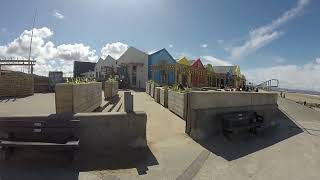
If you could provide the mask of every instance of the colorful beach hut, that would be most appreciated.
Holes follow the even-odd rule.
[[[191,85],[191,76],[190,67],[190,63],[186,57],[182,57],[177,61],[176,68],[176,79],[178,84],[182,84],[183,86],[187,87]]]
[[[206,81],[206,76],[207,76],[205,67],[203,65],[200,59],[196,59],[198,60],[192,61],[191,67],[192,71],[191,72],[191,78],[192,86],[194,87],[198,87],[205,86],[207,84]]]
[[[148,59],[149,64],[148,71],[148,79],[150,80],[154,80],[157,84],[164,85],[171,85],[175,83],[175,66],[176,62],[172,56],[170,54],[165,48],[162,49],[154,53],[149,55],[149,61]]]

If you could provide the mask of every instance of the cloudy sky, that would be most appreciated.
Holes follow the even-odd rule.
[[[176,59],[185,56],[191,59],[200,57],[204,63],[210,63],[214,65],[239,65],[249,81],[257,83],[273,78],[279,79],[281,87],[314,90],[320,91],[320,31],[320,1],[314,0],[275,0],[263,1],[241,0],[151,0],[67,0],[31,0],[27,2],[19,0],[2,0],[0,8],[0,57],[28,57],[28,52],[30,40],[34,10],[37,9],[37,13],[32,50],[32,57],[38,61],[34,72],[46,76],[50,70],[62,70],[67,74],[72,74],[73,60],[89,61],[96,62],[99,57],[109,55],[118,58],[130,45],[147,52],[152,52],[165,47]]]

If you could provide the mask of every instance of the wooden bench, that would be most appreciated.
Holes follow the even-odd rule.
[[[30,148],[34,149],[45,150],[66,151],[72,161],[74,157],[74,153],[79,147],[79,139],[76,134],[77,130],[80,125],[80,120],[45,120],[47,121],[39,120],[0,120],[0,146],[4,153],[4,158],[9,159],[13,152],[15,148]]]
[[[257,133],[260,128],[262,127],[264,120],[262,116],[253,111],[241,111],[239,112],[233,112],[221,114],[220,116],[222,120],[222,127],[224,135],[228,136],[233,133],[237,133],[241,131],[248,130],[252,132]]]

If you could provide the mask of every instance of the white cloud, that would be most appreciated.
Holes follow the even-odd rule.
[[[174,46],[171,44],[169,44],[169,47],[172,48]]]
[[[109,43],[104,46],[101,50],[102,57],[105,57],[109,55],[116,59],[117,59],[128,49],[128,45],[120,42],[115,42],[117,43]]]
[[[207,44],[201,44],[200,47],[205,48],[209,47],[208,46]]]
[[[48,75],[48,71],[58,70],[62,71],[67,75],[71,75],[73,70],[73,61],[87,61],[96,62],[98,58],[96,51],[91,49],[90,47],[83,44],[63,44],[55,46],[53,42],[47,40],[54,34],[48,27],[42,27],[44,28],[34,29],[34,32],[31,57],[37,60],[36,65],[34,68],[36,74],[43,75]],[[6,45],[0,46],[0,57],[10,57],[21,58],[28,59],[29,50],[31,35],[31,31],[25,30],[22,34],[11,42],[7,43]],[[21,70],[20,66],[13,69],[16,70]]]
[[[258,84],[270,79],[278,79],[280,83],[279,85],[283,88],[296,89],[313,90],[320,91],[320,61],[318,57],[316,60],[300,66],[296,65],[279,65],[267,68],[260,68],[252,70],[244,71],[244,73],[248,81]]]
[[[2,33],[3,32],[6,32],[7,30],[7,29],[3,27],[4,28],[1,28]]]
[[[203,63],[204,64],[212,64],[214,66],[226,66],[233,65],[228,61],[219,59],[212,56],[203,56],[202,55],[201,60]]]
[[[63,14],[62,15],[60,11],[56,10],[54,10],[52,14],[55,18],[60,19],[64,19],[64,15]]]
[[[297,5],[294,7],[286,11],[278,18],[274,20],[269,24],[260,27],[249,32],[248,39],[241,45],[228,48],[232,59],[238,59],[247,55],[259,49],[273,41],[279,38],[283,33],[279,28],[282,25],[293,19],[295,17],[301,13],[305,6],[309,4],[311,0],[298,0]]]

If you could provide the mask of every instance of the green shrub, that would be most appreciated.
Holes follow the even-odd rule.
[[[65,83],[72,84],[81,84],[86,83],[95,82],[97,81],[93,78],[81,77],[76,77],[74,78],[67,78],[67,82]]]

